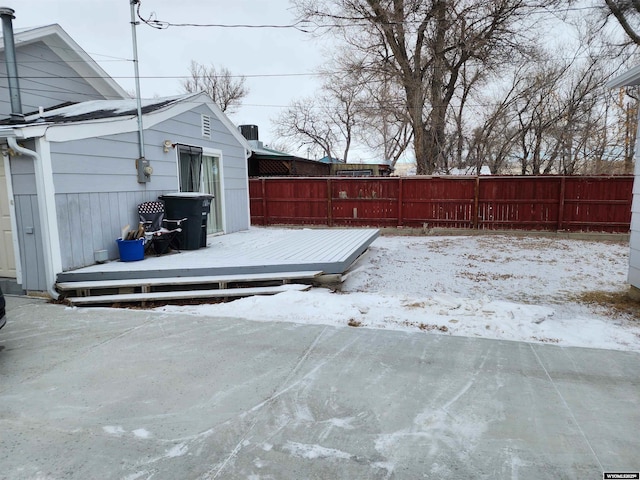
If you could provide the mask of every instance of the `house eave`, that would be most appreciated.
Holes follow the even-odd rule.
[[[131,132],[138,130],[138,125],[137,116],[121,116],[71,122],[67,123],[56,123],[49,125],[46,131],[46,137],[48,141],[55,142],[59,142],[79,140],[101,136],[105,136]],[[193,107],[182,104],[175,104],[171,106],[152,112],[143,115],[143,125],[145,130],[163,121],[171,118]]]
[[[611,89],[624,87],[625,86],[633,86],[640,85],[640,65],[637,66],[618,76],[607,82],[606,86]]]
[[[4,126],[0,127],[0,138],[5,139],[9,137],[13,137],[19,139],[25,139],[41,137],[45,136],[47,129],[51,124],[46,123],[44,124],[22,126]]]
[[[46,139],[53,142],[59,142],[84,139],[88,138],[138,131],[137,115],[130,116],[120,116],[78,121],[66,123],[56,123],[49,125],[46,131]],[[228,118],[209,98],[206,94],[198,93],[184,96],[169,104],[151,112],[143,114],[143,126],[146,130],[162,122],[193,109],[200,105],[206,105],[210,110],[227,128],[231,133],[246,150],[250,150],[248,143]]]

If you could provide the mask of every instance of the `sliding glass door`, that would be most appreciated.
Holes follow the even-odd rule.
[[[203,192],[210,194],[214,197],[211,202],[211,207],[208,219],[207,228],[207,234],[219,233],[223,231],[223,224],[221,211],[222,195],[220,177],[221,176],[220,157],[203,155],[202,160],[203,184]]]
[[[178,149],[180,192],[199,192],[201,183],[201,168],[203,156],[202,155],[202,148],[183,145],[179,145]]]

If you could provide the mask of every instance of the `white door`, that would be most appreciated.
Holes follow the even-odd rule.
[[[0,157],[0,277],[16,278],[16,270],[10,214],[9,202],[7,185],[3,159]]]

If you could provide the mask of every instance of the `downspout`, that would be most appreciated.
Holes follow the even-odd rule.
[[[47,284],[47,291],[53,300],[57,300],[59,296],[54,287],[57,273],[54,263],[55,254],[53,249],[56,245],[59,249],[59,240],[52,237],[51,230],[51,226],[49,220],[49,209],[55,207],[55,198],[46,198],[53,196],[53,190],[47,188],[45,176],[46,172],[40,156],[36,151],[30,150],[19,145],[14,137],[7,137],[7,141],[10,148],[17,152],[30,157],[34,159],[36,176],[37,188],[38,205],[40,212],[40,222],[42,233],[42,239],[45,264],[45,280]]]

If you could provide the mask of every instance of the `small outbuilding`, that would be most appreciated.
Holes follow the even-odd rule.
[[[96,252],[107,252],[109,260],[118,258],[117,240],[124,225],[138,226],[137,206],[167,193],[181,191],[201,192],[213,195],[207,233],[229,233],[248,229],[250,224],[247,161],[250,151],[249,145],[237,129],[207,95],[201,93],[176,97],[145,100],[142,104],[142,135],[139,128],[136,100],[96,100],[48,109],[26,115],[23,124],[6,119],[0,127],[0,139],[6,172],[19,283],[28,291],[52,291],[58,273],[96,263]],[[141,157],[139,147],[142,138],[145,155]]]
[[[251,148],[251,154],[248,160],[249,177],[289,176],[326,176],[330,174],[330,166],[318,161],[303,158],[273,149],[265,146],[259,139],[259,130],[257,125],[240,125],[239,129],[243,136],[248,142]]]

